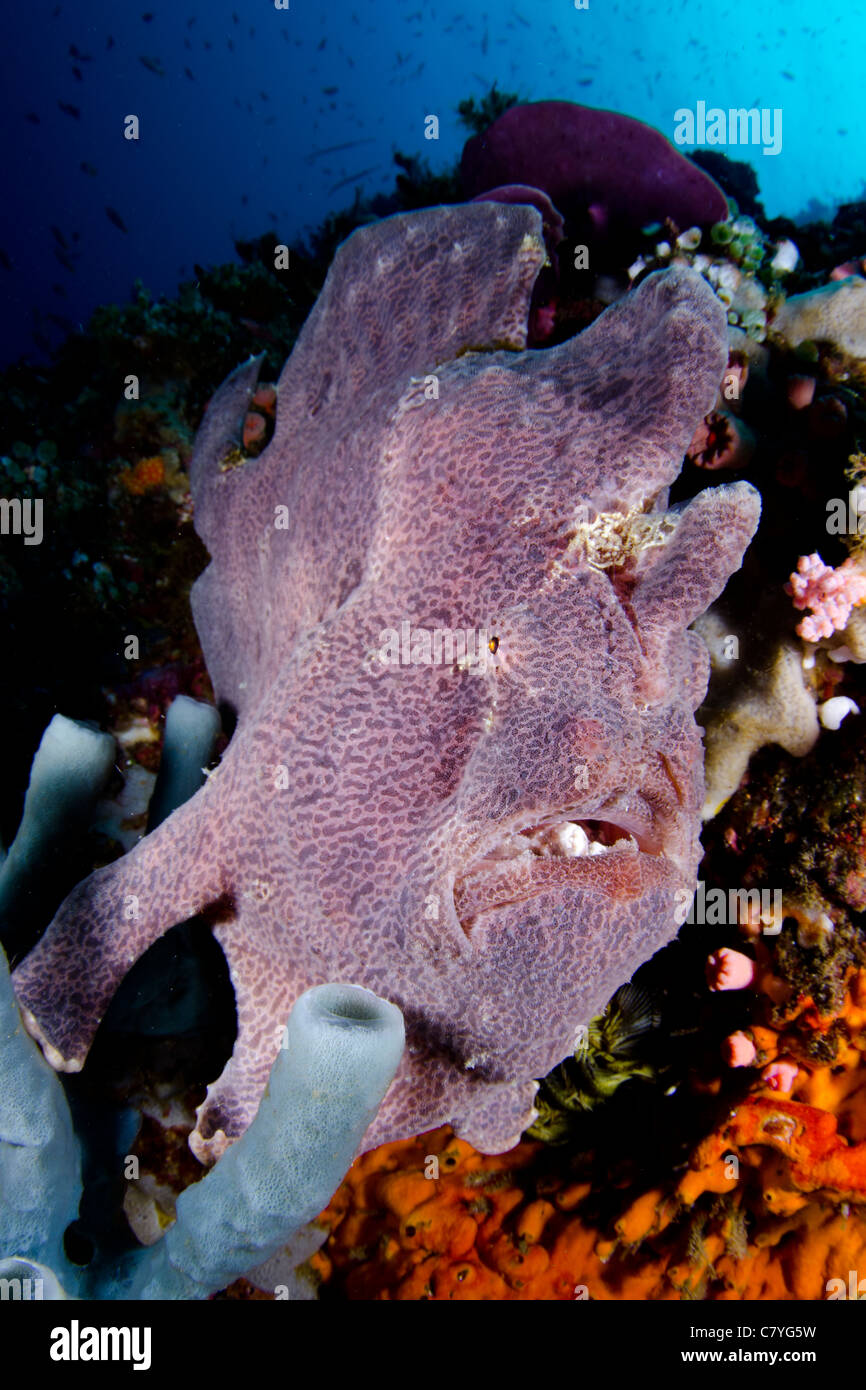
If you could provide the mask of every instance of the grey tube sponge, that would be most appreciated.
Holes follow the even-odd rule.
[[[273,1255],[293,1232],[317,1215],[327,1204],[348,1169],[400,1063],[405,1037],[401,1010],[367,990],[348,985],[332,984],[312,988],[298,999],[289,1017],[284,1046],[273,1066],[265,1093],[252,1124],[202,1181],[186,1189],[178,1200],[176,1223],[140,1266],[129,1296],[150,1299],[203,1299]]]
[[[33,761],[21,822],[11,847],[0,869],[0,935],[8,948],[21,929],[38,930],[54,912],[56,887],[52,871],[58,854],[65,854],[70,840],[87,825],[94,806],[106,786],[115,761],[115,741],[111,735],[57,713],[46,728]]]
[[[166,716],[163,747],[156,784],[149,805],[147,833],[151,832],[198,790],[204,780],[204,770],[211,758],[220,727],[219,712],[212,706],[179,694],[169,707]]]
[[[78,1269],[69,1263],[63,1249],[64,1230],[77,1216],[81,1190],[80,1152],[62,1085],[22,1026],[4,954],[0,948],[0,1260],[0,1277],[26,1279],[38,1275],[46,1281],[40,1297],[59,1299],[82,1294],[94,1298],[202,1300],[268,1260],[325,1207],[347,1171],[393,1079],[402,1056],[405,1034],[401,1010],[363,988],[336,984],[315,987],[302,995],[291,1012],[284,1041],[253,1123],[201,1182],[186,1189],[178,1200],[176,1222],[158,1245]]]
[[[0,947],[0,1158],[0,1257],[26,1259],[49,1265],[62,1282],[74,1274],[63,1253],[63,1234],[68,1224],[76,1217],[81,1193],[80,1154],[62,1084],[22,1025],[4,952]]]

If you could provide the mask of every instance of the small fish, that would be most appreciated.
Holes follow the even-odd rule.
[[[81,113],[79,108],[71,104],[58,101],[58,106],[61,111],[70,116],[76,119],[80,119]]]
[[[192,51],[192,44],[187,36],[185,37],[183,43],[184,41],[184,46],[188,51]]]
[[[112,35],[107,35],[106,50],[109,50],[115,46],[115,41]]]
[[[241,198],[242,205],[246,206],[249,200],[248,195],[244,194]]]
[[[106,215],[115,227],[122,232],[126,234],[128,230],[121,216],[113,207],[106,205],[105,210]]]
[[[187,19],[187,28],[191,28],[196,24],[197,20],[197,16],[193,16]]]
[[[81,71],[77,66],[73,65],[71,68],[72,73],[77,81],[83,81],[83,75]]]
[[[0,266],[7,270],[12,271],[12,263],[10,258],[4,249],[0,248]]]
[[[213,46],[212,42],[205,40],[203,43],[203,47],[207,50],[211,50]]]
[[[85,62],[92,61],[92,55],[89,55],[78,50],[74,44],[69,44],[68,55],[81,62]]]
[[[159,59],[139,55],[139,61],[145,68],[156,75],[163,77],[165,76],[165,71]]]
[[[489,30],[485,29],[481,42],[481,51],[483,55],[486,55],[488,51],[488,31]]]
[[[68,298],[67,292],[63,286],[55,282],[51,287],[54,294],[59,297]]]
[[[785,70],[781,70],[781,76],[786,79],[790,81],[795,81],[795,75],[789,71]]]
[[[232,12],[232,20],[235,25],[239,24],[239,18],[236,12]]]
[[[83,160],[80,165],[81,171],[88,175],[93,177],[97,176],[98,172],[97,168],[93,164]]]
[[[523,15],[516,11],[512,11],[512,13],[517,20],[526,27],[532,27],[530,23]]]
[[[317,51],[322,51],[326,46],[327,40],[325,36],[317,46]]]
[[[338,86],[331,86],[321,87],[321,93],[327,96],[332,96],[336,95],[338,91]]]
[[[353,148],[375,142],[374,137],[366,137],[332,146],[314,150],[307,156],[305,162],[312,163],[317,159],[348,149]]]
[[[329,195],[348,185],[353,183],[375,172],[383,166],[376,165],[357,172],[340,181],[327,190]]]
[[[259,95],[260,99],[264,101],[268,101],[269,97],[268,93],[263,91],[259,91]]]
[[[594,78],[579,79],[577,85],[581,87],[587,87],[593,84]]]
[[[195,80],[194,75],[189,67],[185,67],[184,72],[188,79]]]
[[[251,39],[256,37],[255,36],[256,31],[254,26],[251,26],[249,30],[249,36]]]
[[[154,12],[147,12],[141,15],[142,22],[149,23],[154,19]]]
[[[230,51],[234,51],[234,42],[230,37],[227,41],[227,46]]]
[[[37,125],[41,123],[40,117],[34,112],[29,112],[25,114],[25,119],[32,124]]]
[[[61,5],[57,4],[52,12],[51,17],[56,19],[60,14],[62,9]]]
[[[68,243],[59,228],[55,224],[50,224],[49,229],[57,242],[65,251],[69,249]]]
[[[57,247],[53,248],[54,255],[59,264],[70,273],[74,272],[75,267],[73,262],[69,256]]]

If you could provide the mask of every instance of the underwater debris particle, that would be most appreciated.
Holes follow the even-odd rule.
[[[239,446],[233,444],[219,462],[219,471],[225,473],[241,466],[247,461],[247,457]]]

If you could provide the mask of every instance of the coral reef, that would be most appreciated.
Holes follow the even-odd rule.
[[[237,1298],[307,1297],[312,1276],[326,1298],[824,1298],[863,1262],[866,1159],[863,758],[866,606],[859,607],[866,525],[865,204],[805,224],[765,217],[752,168],[705,149],[686,160],[640,122],[559,102],[527,105],[497,90],[460,106],[478,208],[451,208],[382,224],[378,218],[465,197],[457,175],[399,153],[394,193],[354,199],[293,252],[290,279],[273,268],[277,229],[236,247],[243,264],[204,268],[171,299],[137,287],[129,306],[106,306],[47,369],[16,368],[0,377],[5,492],[46,497],[44,545],[3,547],[0,594],[7,641],[0,693],[9,730],[0,820],[7,842],[19,817],[30,755],[55,708],[101,720],[110,786],[94,811],[95,787],[54,830],[28,793],[19,837],[0,875],[4,939],[20,957],[76,877],[135,848],[72,896],[44,946],[39,1026],[78,1063],[105,1014],[82,1076],[58,1084],[21,1030],[5,976],[0,981],[0,1252],[3,1275],[44,1279],[47,1296],[210,1295]],[[328,1194],[280,1195],[289,1222],[237,1206],[241,1170],[256,1193],[282,1182],[251,1151],[258,1133],[293,1144],[269,1098],[253,1120],[289,1007],[307,984],[339,977],[365,985],[405,1006],[412,1049],[366,1143],[402,1136],[358,1160],[319,1224],[282,1241]],[[763,496],[762,528],[722,599],[693,625],[709,650],[702,882],[737,907],[677,929],[671,899],[694,884],[700,756],[689,707],[702,696],[705,660],[685,627],[736,564],[750,528],[747,486],[701,495],[710,470],[752,482]],[[213,691],[187,609],[190,585],[208,557],[193,532],[192,484],[211,567],[196,593],[196,615],[230,742],[215,774]],[[421,638],[452,626],[482,632],[485,660],[435,663]],[[406,665],[384,666],[378,638],[411,618]],[[116,955],[83,904],[95,887],[98,914],[123,922]],[[359,1141],[342,1133],[326,1189],[334,1188]],[[116,406],[119,353],[142,393]],[[660,844],[677,865],[668,883],[655,882]],[[339,244],[362,228],[338,254],[319,307],[302,330]],[[771,885],[783,906],[739,907]],[[396,308],[412,341],[388,345]],[[187,1144],[206,1161],[230,1146],[205,1180]],[[382,476],[356,463],[354,432]],[[527,735],[524,704],[531,688],[540,707]],[[81,933],[97,968],[82,982]],[[442,299],[442,326],[418,323]],[[587,467],[597,425],[602,465]],[[193,435],[211,396],[192,471]],[[169,927],[128,972],[126,961]],[[684,804],[673,816],[665,777]]]
[[[866,1030],[866,969],[851,974],[837,1008],[819,1012],[807,996],[790,1002],[780,1023],[749,1030],[748,1053],[732,1059],[740,1091],[720,1096],[709,1131],[659,1182],[647,1181],[640,1158],[620,1155],[606,1174],[604,1157],[576,1149],[569,1155],[526,1140],[512,1152],[495,1158],[479,1155],[446,1128],[404,1143],[387,1145],[358,1159],[322,1218],[331,1238],[310,1262],[323,1282],[322,1294],[364,1299],[508,1300],[639,1299],[819,1299],[838,1295],[835,1280],[847,1288],[849,1270],[863,1267],[866,1233],[858,1205],[866,1201]],[[820,1061],[808,1039],[835,1035],[835,1048]],[[707,1084],[695,1067],[691,1086],[695,1098]],[[800,1065],[774,1059],[790,1047],[798,1053]]]

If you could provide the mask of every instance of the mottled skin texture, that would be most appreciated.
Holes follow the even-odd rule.
[[[530,292],[544,254],[539,213],[528,207],[481,203],[396,217],[354,233],[341,250],[279,383],[275,439],[258,459],[226,467],[258,372],[255,361],[238,369],[210,402],[191,466],[197,525],[213,559],[192,593],[195,618],[218,696],[238,709],[236,734],[204,788],[128,855],[78,886],[14,979],[29,1024],[56,1066],[79,1067],[119,980],[153,940],[179,920],[210,907],[236,990],[239,1030],[233,1056],[201,1108],[192,1147],[207,1160],[243,1131],[254,1113],[292,1001],[312,983],[352,981],[397,1002],[406,1016],[408,1051],[366,1145],[451,1122],[468,1141],[489,1152],[511,1146],[531,1114],[534,1081],[572,1049],[575,1031],[675,930],[674,891],[695,886],[703,753],[692,713],[706,690],[706,653],[686,625],[715,598],[757,524],[757,495],[744,484],[703,493],[685,511],[666,543],[603,573],[571,542],[577,519],[664,502],[696,423],[711,408],[726,361],[724,308],[690,270],[654,275],[578,337],[549,351],[522,351]],[[499,642],[483,672],[447,665],[382,665],[382,633],[406,620],[415,628],[486,628]],[[590,858],[542,857],[514,836],[541,823],[610,820],[639,837]],[[425,397],[424,374],[437,374],[439,399]],[[289,528],[274,526],[283,505]]]

